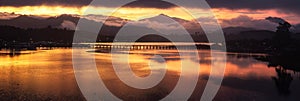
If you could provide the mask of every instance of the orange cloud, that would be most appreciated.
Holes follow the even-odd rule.
[[[174,17],[180,18],[184,19],[189,20],[193,19],[193,17],[183,9],[178,7],[166,9],[152,8],[138,8],[124,7],[116,9],[117,8],[101,7],[85,7],[87,6],[79,7],[74,7],[54,6],[47,6],[44,5],[40,6],[26,6],[18,7],[6,6],[0,7],[0,12],[7,12],[11,13],[13,12],[17,14],[34,15],[42,15],[55,16],[63,14],[75,14],[80,15],[97,14],[109,16],[111,12],[114,12],[112,16],[114,16],[132,20],[137,20],[141,19],[155,16],[163,13],[169,16]],[[197,11],[197,9],[196,8],[193,12]],[[200,16],[195,16],[198,17]]]
[[[117,8],[103,7],[89,7],[85,6],[81,7],[61,6],[52,6],[42,5],[40,6],[26,6],[18,7],[8,6],[4,6],[0,7],[0,12],[7,12],[11,13],[13,12],[17,14],[34,15],[40,15],[55,16],[63,14],[74,14],[81,15],[96,14],[105,15],[107,16],[111,14],[111,12],[114,12],[112,16],[114,16],[132,20],[137,20],[141,19],[155,16],[162,13],[172,17],[183,18],[181,19],[190,20],[194,18],[190,15],[190,13],[196,15],[193,17],[197,18],[204,17],[210,17],[210,16],[206,10],[198,8],[193,8],[191,12],[186,12],[186,10],[179,7],[175,7],[166,9],[152,8],[146,8],[134,7],[136,8],[128,7],[124,7],[116,9]],[[224,8],[214,8],[212,10],[217,18],[223,20],[228,20],[234,18],[235,18],[241,15],[245,15],[251,17],[255,19],[263,19],[269,16],[276,16],[281,17],[289,21],[293,24],[300,23],[299,16],[298,18],[296,14],[293,14],[289,13],[289,14],[277,12],[279,11],[275,9],[265,10],[252,10],[244,9],[236,10],[232,10]]]
[[[283,18],[293,24],[297,24],[300,23],[300,21],[296,19],[300,19],[299,18],[296,14],[289,13],[285,13],[277,12],[279,11],[275,9],[263,10],[253,10],[245,9],[233,10],[222,8],[217,8],[212,10],[217,18],[221,21],[222,20],[229,20],[235,18],[236,18],[242,15],[252,17],[250,18],[257,19],[265,19],[266,17],[273,16],[279,17]]]
[[[7,12],[11,13],[13,12],[17,14],[32,15],[41,15],[54,16],[64,14],[79,14],[79,15],[83,13],[85,7],[71,7],[55,6],[45,6],[41,5],[43,6],[26,6],[18,7],[6,6],[0,7],[0,12]]]

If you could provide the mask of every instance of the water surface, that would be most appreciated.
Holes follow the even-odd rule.
[[[66,100],[70,101],[79,100],[85,100],[76,82],[72,62],[72,49],[54,48],[50,50],[38,50],[34,52],[26,52],[23,54],[4,54],[0,55],[0,101],[15,100]],[[115,95],[124,100],[158,100],[168,95],[173,89],[176,86],[180,73],[181,62],[186,62],[190,64],[190,66],[200,66],[199,77],[196,89],[190,99],[191,100],[198,100],[200,99],[207,82],[211,69],[211,65],[210,61],[219,57],[211,57],[211,52],[208,50],[185,50],[186,53],[197,51],[200,59],[196,61],[188,56],[182,56],[181,58],[176,50],[131,50],[129,56],[129,63],[136,76],[142,77],[146,77],[152,73],[158,73],[165,68],[158,67],[162,64],[167,64],[167,71],[165,76],[161,82],[155,87],[145,90],[134,88],[125,84],[118,79],[112,67],[112,55],[109,50],[102,49],[102,51],[92,52],[92,49],[76,49],[82,51],[82,53],[74,55],[78,55],[95,56],[99,74],[105,83],[108,89]],[[251,101],[256,100],[260,101],[271,100],[275,100],[282,101],[300,99],[298,95],[300,91],[299,73],[291,70],[284,70],[280,67],[274,68],[268,66],[269,62],[263,62],[256,58],[267,56],[263,54],[248,54],[234,53],[214,52],[217,54],[227,54],[227,58],[225,76],[221,87],[217,95],[214,100],[219,101]],[[120,65],[126,64],[122,58],[113,61]],[[165,61],[160,61],[152,57],[158,55],[165,59]],[[121,57],[126,53],[121,51],[113,55]],[[155,71],[151,72],[149,68],[149,62],[153,64],[155,68],[151,68]],[[92,64],[86,63],[86,68]],[[123,72],[131,72],[125,70]],[[126,78],[126,74],[122,76]]]

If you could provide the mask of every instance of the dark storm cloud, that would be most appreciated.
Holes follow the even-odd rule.
[[[58,5],[75,6],[84,6],[88,5],[93,1],[91,0],[0,0],[0,6],[14,6],[18,7],[19,6],[27,6],[44,5]],[[155,8],[169,8],[174,7],[174,5],[160,0],[138,0],[134,2],[132,2],[126,5],[128,7],[138,7]],[[113,7],[118,6],[117,4],[119,4],[116,2],[126,2],[123,0],[99,0],[104,2],[103,3],[95,4],[95,6]]]
[[[0,0],[0,6],[17,6],[15,7],[22,6],[27,6],[44,5],[61,5],[76,6],[80,6],[87,5],[93,0]]]
[[[176,6],[172,4],[164,1],[158,0],[139,0],[134,2],[133,2],[126,5],[126,6],[131,7],[140,7],[155,8],[163,8],[161,9],[167,8],[171,8]]]
[[[210,5],[213,8],[220,8],[237,9],[246,9],[257,10],[274,9],[278,9],[284,12],[292,12],[300,14],[300,10],[299,12],[300,6],[300,0],[206,0]]]

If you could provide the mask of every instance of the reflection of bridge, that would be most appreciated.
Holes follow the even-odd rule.
[[[93,48],[98,49],[126,49],[143,50],[154,50],[158,49],[163,50],[182,49],[196,49],[194,48],[201,49],[210,49],[210,46],[214,44],[204,43],[131,43],[133,44],[129,43],[87,43],[84,45],[87,45]]]

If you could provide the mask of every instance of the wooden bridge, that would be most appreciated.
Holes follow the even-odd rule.
[[[194,48],[201,49],[210,49],[210,46],[213,44],[203,43],[132,43],[134,44],[126,43],[88,43],[84,44],[87,45],[92,48],[99,49],[124,49],[141,50],[164,50],[181,49],[196,49]]]

